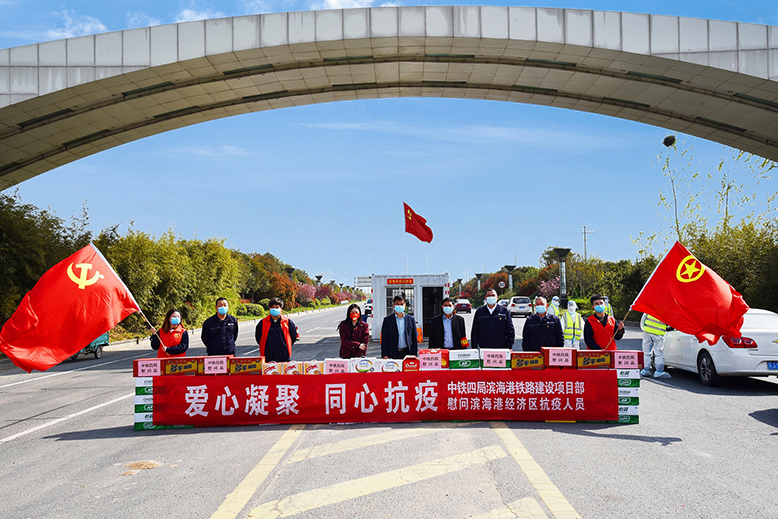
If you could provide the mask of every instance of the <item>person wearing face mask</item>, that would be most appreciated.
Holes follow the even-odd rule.
[[[407,355],[417,355],[418,343],[416,325],[414,317],[405,313],[405,302],[404,297],[400,295],[396,295],[393,299],[394,312],[385,318],[382,323],[381,334],[381,354],[384,359],[402,359]]]
[[[522,351],[541,351],[541,347],[563,347],[564,345],[562,326],[558,317],[549,313],[545,298],[539,296],[535,298],[534,307],[535,312],[525,320],[522,336]]]
[[[221,297],[216,300],[216,314],[208,318],[202,325],[201,338],[206,347],[207,355],[235,355],[235,342],[238,336],[238,322],[236,318],[228,313],[229,309],[228,302],[226,298]]]
[[[576,301],[569,301],[567,310],[561,317],[561,321],[564,337],[564,346],[568,348],[580,349],[580,342],[583,336],[583,331],[584,325],[582,316],[576,312],[577,306]]]
[[[177,310],[172,309],[167,312],[162,326],[150,339],[152,349],[158,350],[157,358],[175,357],[183,357],[188,348],[188,334],[185,328],[182,324],[181,315]]]
[[[486,291],[486,304],[476,310],[471,330],[471,340],[473,348],[501,348],[512,349],[515,336],[515,331],[511,316],[507,308],[497,304],[497,292],[493,289]]]
[[[450,298],[446,297],[442,303],[442,313],[431,320],[430,328],[429,345],[430,349],[462,349],[466,347],[466,341],[465,322],[463,317],[455,314],[453,302]]]
[[[560,317],[561,312],[560,309],[560,298],[555,295],[552,299],[551,303],[547,305],[547,313],[550,315]]]
[[[338,331],[341,339],[340,356],[342,358],[365,357],[367,346],[369,342],[369,328],[366,322],[362,322],[360,306],[356,304],[351,304],[348,308],[346,318],[338,326]]]
[[[624,334],[624,326],[622,322],[614,320],[616,319],[607,313],[604,296],[598,294],[591,297],[590,301],[595,312],[584,322],[584,340],[588,348],[594,350],[617,350],[615,341],[620,340]]]
[[[283,301],[279,298],[274,298],[269,301],[269,315],[258,322],[255,331],[255,338],[259,346],[260,356],[264,356],[266,362],[287,362],[291,360],[292,346],[297,339],[297,330],[295,324],[287,316],[282,315]]]

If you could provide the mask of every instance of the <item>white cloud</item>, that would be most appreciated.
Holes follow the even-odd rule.
[[[371,7],[375,1],[371,0],[319,0],[308,3],[312,9],[345,9],[350,8]]]
[[[64,28],[59,28],[46,31],[46,36],[53,39],[60,39],[98,33],[107,31],[107,27],[96,18],[84,15],[79,15],[74,11],[66,9],[56,15],[64,22]]]
[[[126,13],[127,27],[130,28],[135,28],[153,26],[160,25],[160,19],[154,18],[143,12],[135,11]]]
[[[223,13],[218,11],[212,11],[209,9],[198,11],[191,9],[185,9],[178,14],[176,18],[175,23],[194,21],[217,18],[222,18],[226,16]]]
[[[241,3],[243,8],[243,12],[249,14],[256,14],[270,12],[272,6],[272,2],[268,0],[243,0]]]
[[[173,153],[181,155],[198,155],[198,156],[215,158],[222,157],[232,157],[251,156],[256,154],[239,146],[231,145],[220,145],[222,146],[208,147],[204,147],[184,146],[175,148],[171,150]]]

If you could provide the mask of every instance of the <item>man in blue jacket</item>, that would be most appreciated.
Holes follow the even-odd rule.
[[[218,298],[216,302],[216,314],[208,318],[202,325],[201,338],[206,347],[207,355],[235,355],[235,341],[238,336],[238,320],[233,316],[228,314],[229,307],[227,299],[223,298]]]
[[[545,298],[539,296],[535,298],[534,306],[535,312],[525,320],[522,336],[522,351],[541,351],[541,347],[564,347],[564,336],[560,319],[555,315],[550,314]]]
[[[405,313],[405,301],[403,296],[398,295],[393,298],[394,312],[383,320],[381,331],[381,354],[384,359],[402,359],[407,355],[417,355],[417,348],[418,346],[416,325],[414,317]]]
[[[512,349],[515,336],[515,331],[511,316],[507,308],[497,304],[497,294],[495,290],[491,289],[486,292],[486,304],[476,310],[471,331],[472,348],[501,348]]]

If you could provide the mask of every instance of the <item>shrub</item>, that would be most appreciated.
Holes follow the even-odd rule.
[[[269,304],[270,298],[260,299],[259,304],[265,309],[263,310],[268,310],[269,308]]]

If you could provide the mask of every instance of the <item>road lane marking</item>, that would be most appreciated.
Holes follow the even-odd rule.
[[[42,429],[62,422],[75,417],[79,416],[106,406],[134,396],[134,392],[104,403],[100,404],[73,414],[60,418],[51,421],[37,426],[27,430],[2,439],[0,439],[0,444],[13,440],[20,437]]]
[[[75,369],[51,374],[7,384],[0,386],[0,389],[17,385],[41,380],[61,375],[94,368],[111,364],[118,362],[146,357],[149,355],[147,354],[142,354],[142,355],[109,361],[97,364],[90,364],[90,365]]]
[[[516,501],[502,506],[480,515],[474,516],[470,519],[513,519],[518,518],[525,519],[546,519],[547,515],[537,501],[531,497],[526,497]]]
[[[455,455],[383,473],[356,479],[301,493],[279,500],[267,502],[251,510],[248,517],[253,518],[271,518],[286,517],[375,493],[415,483],[453,472],[484,464],[507,456],[505,450],[498,444],[470,452]]]
[[[437,433],[444,429],[459,427],[470,425],[469,423],[458,423],[456,424],[441,424],[441,427],[418,429],[407,429],[364,436],[321,445],[315,447],[297,450],[287,459],[286,463],[293,463],[317,457],[335,454],[410,438],[418,436]],[[358,444],[354,443],[358,440]]]
[[[211,517],[211,519],[234,519],[238,515],[275,467],[301,433],[305,425],[292,425],[235,489],[228,495],[223,503]]]
[[[516,461],[555,518],[560,519],[567,519],[580,518],[580,516],[564,497],[559,490],[545,473],[540,466],[523,446],[517,437],[507,426],[504,422],[492,422],[492,427],[505,445],[511,455]]]

